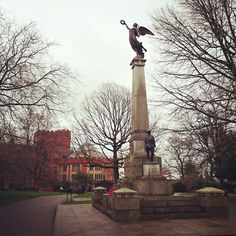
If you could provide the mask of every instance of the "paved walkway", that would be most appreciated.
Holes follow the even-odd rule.
[[[65,201],[65,195],[58,195],[56,196],[47,196],[35,198],[27,200],[20,201],[7,205],[0,207],[0,235],[3,236],[51,236],[53,228],[55,214],[57,205]]]
[[[54,228],[53,236],[124,236],[164,236],[175,235],[196,236],[219,235],[223,236],[236,235],[236,217],[216,219],[183,219],[159,221],[141,221],[133,223],[121,223],[115,222],[92,207],[91,204],[84,204],[78,205],[59,205],[57,209]]]

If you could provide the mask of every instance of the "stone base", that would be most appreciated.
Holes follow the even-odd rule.
[[[173,194],[173,185],[171,180],[168,180],[163,177],[159,176],[144,176],[133,180],[132,185],[134,190],[138,192],[139,195],[169,195]]]
[[[126,161],[125,166],[125,177],[132,179],[143,176],[143,163],[148,160],[146,156],[132,156]]]
[[[146,155],[139,156],[135,155],[132,155],[125,163],[125,177],[127,177],[131,179],[134,179],[146,175],[145,173],[144,166],[157,164],[160,166],[158,167],[160,170],[160,174],[158,174],[159,175],[161,174],[162,166],[161,161],[161,157],[154,157],[154,158],[153,162],[150,162],[146,156]],[[157,175],[157,174],[156,172],[155,174],[151,174],[153,175]]]
[[[143,176],[161,176],[161,168],[160,163],[156,162],[152,162],[148,161],[149,162],[145,162],[143,165]]]
[[[103,198],[103,194],[105,194],[106,190],[107,192],[106,188],[99,186],[95,188],[94,189],[94,190],[92,198],[92,203],[95,204],[99,204],[101,203]]]
[[[139,220],[140,216],[140,199],[138,195],[137,197],[137,192],[127,188],[122,188],[113,192],[113,196],[111,200],[111,218],[117,221],[132,221]]]
[[[229,208],[228,201],[227,197],[224,196],[224,191],[220,189],[209,187],[207,187],[196,191],[197,193],[197,198],[198,202],[207,214],[208,217],[228,217],[229,215]]]

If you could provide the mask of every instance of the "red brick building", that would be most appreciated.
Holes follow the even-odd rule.
[[[76,183],[76,180],[78,173],[82,173],[87,175],[92,179],[94,184],[97,182],[104,181],[102,180],[112,181],[113,179],[113,170],[110,168],[105,168],[103,167],[109,166],[109,161],[105,158],[100,157],[95,154],[94,155],[89,161],[84,158],[83,156],[79,156],[75,153],[72,153],[69,157],[62,160],[58,165],[58,180],[59,182],[63,182]]]
[[[105,166],[109,164],[107,159],[100,157],[96,154],[92,157],[92,164],[85,159],[81,156],[79,157],[74,153],[70,150],[71,136],[71,131],[67,130],[59,130],[55,131],[37,131],[34,136],[34,144],[44,148],[48,155],[49,160],[48,163],[48,167],[50,171],[48,171],[48,176],[43,178],[38,181],[38,186],[39,190],[46,189],[50,190],[51,186],[56,183],[61,183],[65,182],[70,183],[74,183],[79,172],[90,176],[93,180],[95,182],[103,180],[107,180],[112,181],[113,177],[113,173],[112,169],[104,168],[100,166]]]
[[[37,188],[40,190],[52,190],[52,186],[57,184],[58,180],[57,178],[58,176],[58,164],[63,158],[63,157],[67,156],[70,151],[71,133],[71,131],[67,130],[46,131],[42,130],[44,131],[37,131],[34,135],[34,144],[36,151],[39,150],[40,154],[45,153],[45,155],[44,155],[47,160],[47,165],[46,163],[45,169],[47,169],[47,173],[46,173],[37,180]]]
[[[67,130],[58,130],[56,131],[37,131],[34,135],[34,143],[41,143],[47,151],[52,161],[54,160],[61,159],[63,156],[64,155],[70,151],[71,135],[71,131]]]

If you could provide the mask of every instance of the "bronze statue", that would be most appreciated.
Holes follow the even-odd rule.
[[[140,57],[144,58],[144,50],[145,52],[147,51],[143,46],[141,41],[140,43],[137,39],[141,34],[142,36],[147,34],[152,35],[154,35],[150,30],[142,26],[140,26],[136,23],[133,24],[133,28],[129,28],[125,21],[123,20],[120,21],[121,24],[126,26],[126,27],[129,31],[129,41],[131,45],[131,46],[135,52],[136,52],[137,56],[142,56]]]
[[[153,162],[154,154],[154,150],[156,146],[155,141],[155,139],[153,135],[151,135],[151,130],[147,130],[147,134],[144,139],[144,147],[147,154],[147,158],[151,161]]]

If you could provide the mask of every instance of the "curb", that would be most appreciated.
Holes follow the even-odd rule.
[[[61,209],[62,205],[58,205],[56,208],[55,218],[54,219],[54,223],[53,227],[52,236],[62,236],[62,211]]]

